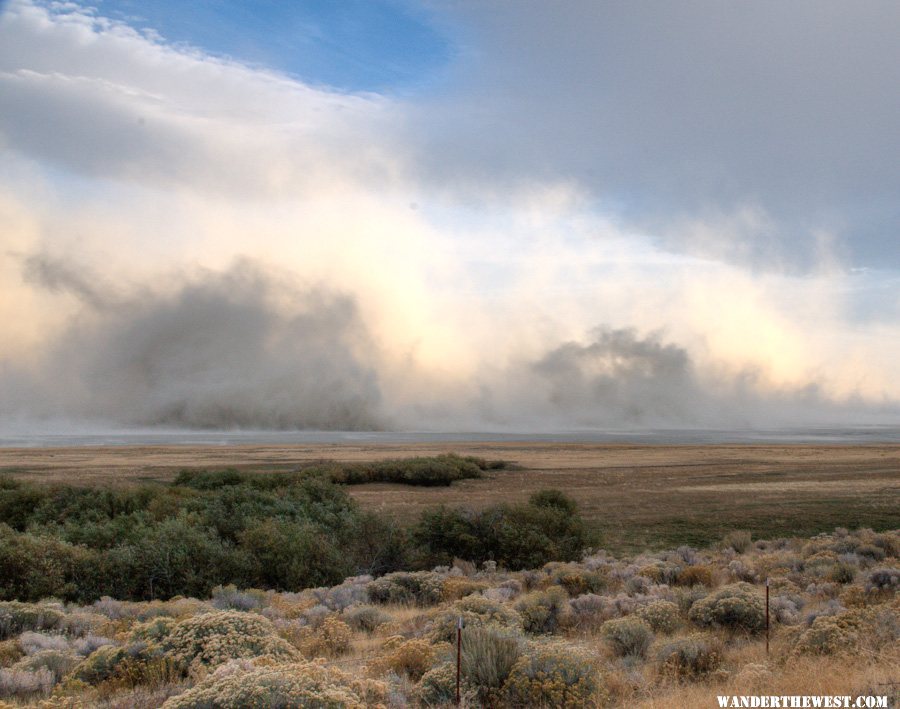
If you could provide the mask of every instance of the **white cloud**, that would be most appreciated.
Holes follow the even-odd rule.
[[[269,72],[181,49],[79,10],[60,14],[20,0],[0,14],[0,240],[0,327],[5,415],[67,413],[137,423],[300,425],[511,426],[736,424],[861,416],[865,407],[900,401],[900,302],[884,300],[883,317],[862,319],[853,312],[867,281],[818,256],[816,270],[804,273],[767,266],[762,272],[737,264],[719,242],[739,243],[779,229],[765,209],[749,208],[678,221],[679,249],[597,209],[594,183],[580,179],[560,150],[561,141],[577,141],[589,159],[598,157],[585,129],[563,137],[533,131],[541,113],[501,126],[495,121],[514,105],[487,100],[482,114],[473,111],[478,91],[436,104],[330,92]],[[655,354],[683,364],[672,376],[647,364]],[[338,393],[323,410],[300,415],[323,400],[322,381]],[[534,67],[535,97],[548,87],[549,70]],[[508,152],[518,139],[541,140],[532,151]],[[545,113],[578,108],[569,96]],[[553,157],[549,171],[534,167],[539,155]],[[134,363],[143,361],[153,376],[137,378]],[[320,316],[334,315],[334,329],[321,327]],[[437,128],[447,129],[445,146],[435,144]],[[222,301],[222,308],[209,308],[203,294]],[[536,21],[533,6],[520,22]],[[481,125],[485,138],[466,134]]]

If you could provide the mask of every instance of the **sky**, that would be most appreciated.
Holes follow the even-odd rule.
[[[511,431],[896,425],[900,420],[900,46],[900,5],[892,1],[616,2],[473,0],[240,1],[102,0],[85,3],[7,0],[0,5],[0,430],[83,426],[275,429]]]

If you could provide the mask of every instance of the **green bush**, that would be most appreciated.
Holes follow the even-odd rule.
[[[751,633],[760,633],[765,627],[765,607],[762,599],[751,585],[746,583],[737,583],[723,588],[695,602],[689,612],[689,619],[701,627],[719,627]]]
[[[621,657],[636,657],[643,658],[653,640],[653,633],[649,624],[640,618],[632,617],[627,617],[607,621],[601,627],[602,635],[615,654]]]
[[[550,561],[572,561],[580,558],[589,540],[582,519],[573,508],[574,504],[558,491],[544,491],[534,494],[529,504],[493,506],[477,512],[442,507],[424,512],[414,531],[414,541],[421,547],[424,557],[422,563],[426,565],[450,564],[455,557],[479,563],[491,560],[502,566],[512,569],[537,568]]]

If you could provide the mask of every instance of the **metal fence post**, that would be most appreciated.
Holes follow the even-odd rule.
[[[463,619],[460,615],[457,622],[457,642],[456,691],[456,703],[459,707],[461,703],[461,695],[460,691],[461,681],[461,639],[463,623]]]

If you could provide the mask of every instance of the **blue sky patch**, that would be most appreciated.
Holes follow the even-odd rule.
[[[188,44],[211,53],[288,73],[307,83],[330,86],[344,91],[404,91],[427,85],[450,59],[451,49],[448,40],[429,24],[427,16],[396,0],[304,0],[297,2],[270,0],[202,0],[198,2],[179,0],[98,0],[95,4],[99,14],[124,21],[136,28],[155,30],[170,42]]]

